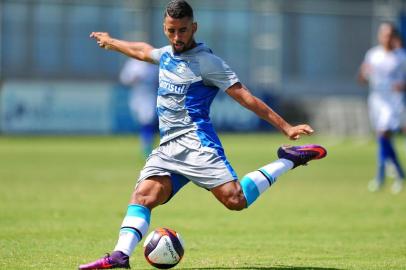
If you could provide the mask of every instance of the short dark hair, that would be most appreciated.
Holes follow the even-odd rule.
[[[176,19],[180,19],[186,17],[192,18],[193,20],[193,10],[192,8],[186,1],[182,0],[173,0],[168,3],[168,4],[165,10],[164,18],[165,17],[169,16]]]

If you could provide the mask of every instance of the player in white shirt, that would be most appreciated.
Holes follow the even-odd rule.
[[[137,123],[139,127],[139,131],[142,149],[144,156],[147,157],[151,152],[153,148],[154,136],[157,130],[156,97],[157,97],[156,90],[158,86],[158,66],[144,61],[140,61],[130,57],[125,63],[120,73],[119,79],[121,83],[130,87],[129,100],[129,106],[132,117]]]
[[[395,48],[393,40],[395,32],[395,27],[390,23],[386,22],[381,24],[378,30],[378,37],[379,45],[370,49],[367,53],[360,69],[359,78],[361,82],[369,83],[370,90],[368,100],[369,113],[372,126],[376,132],[378,144],[378,166],[376,176],[368,185],[369,191],[377,191],[383,186],[385,178],[385,166],[386,162],[390,162],[394,165],[397,175],[396,180],[392,187],[392,192],[397,193],[401,191],[405,177],[403,169],[397,157],[395,149],[392,140],[392,134],[401,128],[404,111],[403,95],[406,84],[406,56],[404,52]]]
[[[92,33],[91,37],[95,38],[100,47],[120,52],[137,59],[158,64],[160,69],[157,107],[161,137],[160,146],[155,149],[149,157],[141,173],[122,224],[117,244],[112,253],[89,264],[81,265],[79,269],[129,268],[129,257],[138,243],[148,231],[152,209],[169,201],[186,183],[191,182],[210,191],[224,206],[231,210],[242,210],[248,207],[277,180],[280,175],[311,160],[326,157],[326,150],[319,145],[287,146],[278,148],[279,159],[247,174],[239,182],[235,172],[227,159],[223,148],[209,117],[211,103],[219,91],[225,92],[239,103],[276,127],[288,137],[294,140],[299,139],[301,135],[310,135],[314,130],[307,124],[292,126],[259,99],[252,95],[248,89],[240,82],[233,70],[204,44],[195,42],[194,35],[197,29],[197,24],[193,19],[193,10],[186,1],[174,0],[167,5],[164,16],[164,31],[171,45],[156,50],[151,45],[141,42],[129,42],[112,38],[107,33],[97,32]]]

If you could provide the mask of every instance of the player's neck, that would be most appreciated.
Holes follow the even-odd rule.
[[[197,45],[198,44],[194,41],[196,40],[192,40],[191,46],[190,46],[188,50],[190,50],[196,47]]]
[[[191,45],[187,47],[182,53],[184,53],[191,50],[197,46],[197,44],[194,39],[193,39],[190,44]]]
[[[395,47],[391,45],[385,45],[387,46],[383,45],[382,46],[382,47],[385,51],[390,52],[395,50]]]

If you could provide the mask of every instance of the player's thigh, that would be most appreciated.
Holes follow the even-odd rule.
[[[170,176],[151,176],[146,179],[138,183],[131,197],[130,203],[135,204],[140,204],[145,206],[151,209],[159,205],[164,203],[171,197],[172,191],[172,184]]]
[[[211,189],[212,194],[222,203],[228,208],[234,210],[240,210],[246,207],[246,200],[242,191],[241,184],[237,181],[230,181],[228,182]]]

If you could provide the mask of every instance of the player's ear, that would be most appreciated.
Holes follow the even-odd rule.
[[[193,34],[197,31],[198,25],[197,27],[197,22],[193,22],[192,25],[192,30]]]

